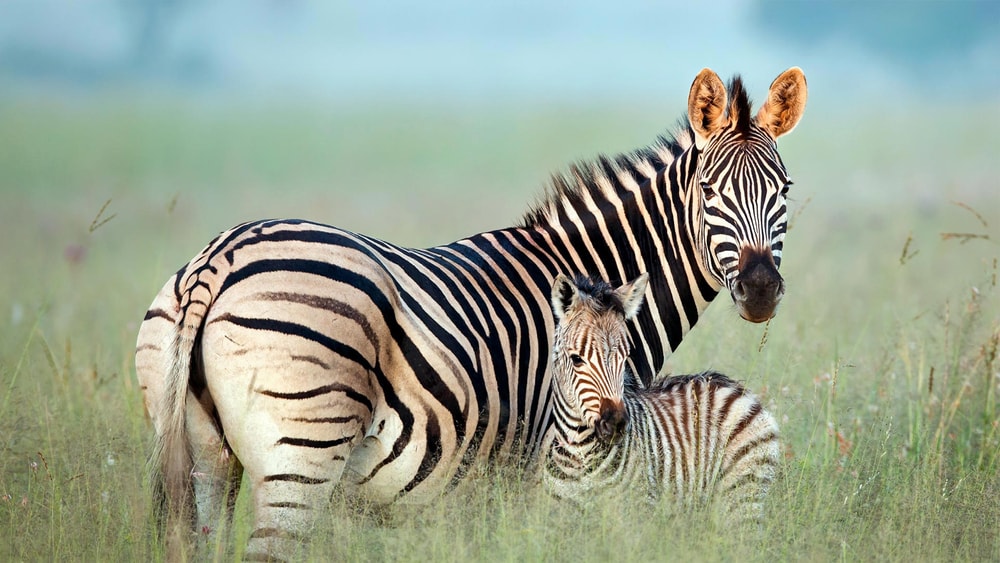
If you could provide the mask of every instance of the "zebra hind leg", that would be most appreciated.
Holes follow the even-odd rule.
[[[228,444],[243,468],[252,494],[253,522],[245,553],[240,555],[246,560],[274,560],[295,558],[308,542],[317,520],[328,511],[332,496],[352,452],[369,431],[378,396],[371,383],[371,375],[355,358],[338,355],[322,344],[292,335],[280,338],[273,332],[242,327],[221,313],[207,321],[201,340],[204,376]],[[337,333],[341,341],[349,340],[350,333]],[[215,308],[224,310],[225,302],[218,301]]]
[[[244,560],[263,560],[298,559],[307,544],[318,520],[329,513],[332,498],[348,484],[343,482],[345,465],[371,425],[371,411],[366,401],[356,401],[353,393],[338,393],[302,400],[268,401],[261,404],[261,410],[276,409],[258,420],[281,420],[282,424],[244,425],[234,434],[227,433],[236,452],[249,452],[241,457],[252,491],[254,523]]]
[[[279,457],[270,458],[276,463],[266,463],[262,472],[259,464],[247,469],[252,487],[254,514],[253,531],[250,536],[243,559],[247,561],[277,561],[302,558],[304,554],[302,550],[307,547],[317,521],[329,513],[334,495],[344,494],[341,480],[344,462],[337,458],[346,458],[350,452],[350,442],[323,452],[330,454],[335,461],[315,459],[298,459],[299,463],[290,465]]]
[[[240,462],[234,455],[226,442],[207,391],[198,401],[189,400],[187,411],[188,440],[193,462],[191,473],[195,505],[194,535],[199,552],[215,551],[215,558],[222,556],[219,550],[225,549],[231,527],[234,507],[242,478],[243,468]]]

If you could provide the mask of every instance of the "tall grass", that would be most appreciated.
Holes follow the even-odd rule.
[[[720,530],[703,513],[670,517],[644,504],[621,499],[580,507],[554,502],[511,468],[488,468],[470,485],[427,506],[376,508],[337,500],[304,557],[379,560],[999,560],[1000,531],[1000,291],[997,284],[1000,197],[995,188],[998,111],[988,108],[956,117],[856,116],[859,128],[839,129],[846,117],[811,116],[781,147],[795,181],[792,209],[798,213],[787,238],[782,271],[789,289],[778,316],[766,327],[741,322],[723,293],[669,362],[677,373],[716,368],[744,381],[761,396],[782,426],[786,462],[766,504],[768,516],[759,530]],[[0,560],[156,560],[164,556],[152,533],[143,469],[152,431],[144,414],[130,359],[139,320],[162,282],[219,230],[251,217],[300,216],[342,225],[404,244],[426,245],[513,223],[535,195],[548,172],[598,151],[628,150],[651,140],[672,117],[652,120],[642,112],[507,109],[469,113],[403,109],[352,115],[144,107],[0,106],[7,127],[0,127],[0,237],[4,267],[0,271]],[[232,539],[209,547],[222,560],[238,557],[250,529],[246,495],[240,499]],[[927,159],[928,139],[946,131],[950,140]]]

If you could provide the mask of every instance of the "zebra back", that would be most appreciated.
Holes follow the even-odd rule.
[[[641,436],[652,436],[672,453],[660,479],[675,494],[677,502],[683,506],[706,505],[721,499],[724,508],[737,520],[760,517],[764,498],[778,471],[780,460],[779,429],[774,417],[764,409],[758,398],[741,384],[718,372],[709,371],[698,374],[673,376],[650,388],[637,390],[625,403],[647,414],[630,419]]]

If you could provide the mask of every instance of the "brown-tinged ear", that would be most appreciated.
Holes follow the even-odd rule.
[[[726,125],[728,121],[725,111],[727,100],[727,93],[723,83],[717,74],[708,68],[704,68],[696,77],[691,87],[688,103],[688,115],[691,126],[695,134],[695,144],[699,149],[703,149],[711,136]]]
[[[551,301],[554,313],[557,320],[563,320],[569,310],[577,301],[577,288],[570,278],[563,274],[559,274],[554,281],[551,293]]]
[[[776,139],[792,131],[799,121],[805,109],[807,97],[807,86],[805,76],[799,67],[792,67],[781,74],[774,80],[770,87],[767,100],[760,109],[756,118],[757,125],[769,133],[772,138]]]
[[[648,283],[649,273],[643,273],[635,279],[615,290],[622,303],[624,312],[624,319],[631,320],[640,310]]]

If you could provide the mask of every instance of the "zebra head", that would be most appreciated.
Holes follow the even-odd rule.
[[[806,80],[800,68],[794,67],[780,74],[770,86],[767,99],[756,115],[751,115],[750,102],[739,77],[733,78],[727,90],[716,73],[708,69],[702,70],[693,83],[689,97],[688,114],[697,153],[694,174],[688,182],[693,201],[694,227],[702,230],[695,238],[704,265],[718,284],[728,289],[741,316],[750,322],[762,322],[771,318],[784,293],[784,281],[778,272],[787,222],[786,193],[791,183],[777,150],[776,140],[793,129],[804,112],[807,95]]]
[[[623,435],[627,422],[624,398],[626,360],[630,351],[626,321],[631,320],[640,309],[648,280],[648,274],[644,274],[616,289],[602,281],[593,281],[579,274],[574,281],[561,273],[554,282],[551,298],[556,320],[552,352],[552,374],[555,381],[557,400],[567,407],[563,413],[581,428],[580,439],[594,432],[602,442],[611,443]]]

